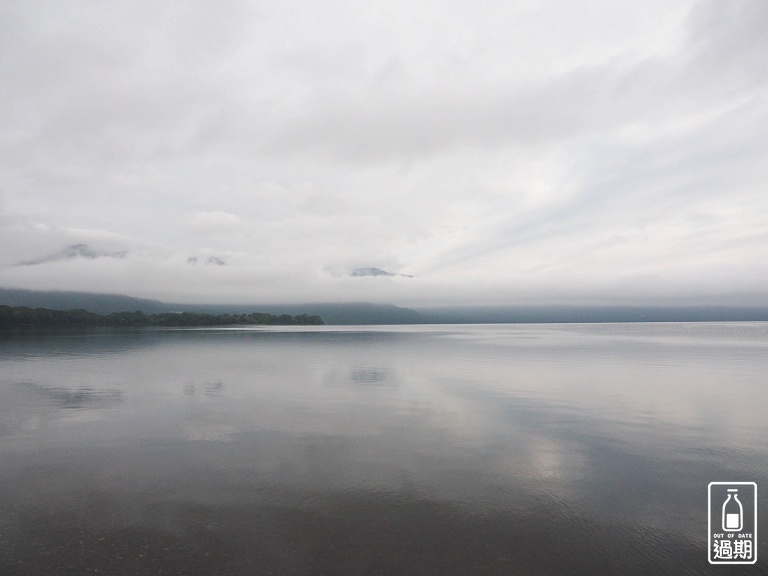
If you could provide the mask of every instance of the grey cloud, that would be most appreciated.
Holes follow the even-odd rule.
[[[396,78],[383,90],[378,76],[365,75],[350,85],[334,88],[332,71],[345,61],[344,50],[332,51],[325,60],[303,56],[305,62],[296,71],[290,49],[279,44],[274,55],[260,51],[262,44],[255,43],[255,69],[264,74],[263,65],[277,72],[273,89],[259,87],[255,92],[241,70],[224,74],[216,57],[232,58],[232,65],[244,66],[249,62],[241,42],[248,46],[245,22],[259,28],[257,17],[243,12],[239,4],[209,13],[193,2],[184,10],[165,9],[151,18],[136,9],[88,15],[92,21],[103,25],[78,35],[78,13],[70,7],[58,7],[76,26],[58,30],[31,70],[40,74],[38,102],[49,110],[48,118],[43,117],[40,136],[50,146],[58,142],[57,154],[75,160],[70,154],[91,150],[85,161],[109,162],[113,158],[141,160],[176,153],[179,146],[219,146],[229,141],[240,147],[250,142],[260,151],[305,153],[312,150],[342,158],[411,157],[464,145],[491,145],[498,142],[539,141],[601,127],[614,119],[617,106],[610,103],[615,94],[633,75],[594,65],[536,85],[523,87],[485,81],[469,83],[460,77],[426,84],[398,71],[398,59],[390,60],[381,71]],[[309,92],[291,105],[288,87],[297,85]],[[18,67],[8,71],[11,78],[25,75]],[[188,55],[198,44],[209,49]],[[631,98],[631,85],[622,98]],[[314,82],[311,76],[325,70]],[[32,37],[42,32],[32,29]],[[66,144],[76,142],[75,150]],[[50,91],[52,86],[66,89]]]
[[[467,146],[487,147],[496,144],[537,143],[560,137],[566,137],[585,129],[595,129],[612,121],[612,111],[601,103],[602,97],[616,82],[608,70],[582,71],[540,87],[513,90],[491,87],[470,92],[463,86],[443,86],[424,93],[408,94],[389,99],[372,94],[367,98],[321,102],[298,118],[290,118],[265,145],[265,151],[273,153],[305,153],[314,151],[341,160],[369,161],[406,158],[413,159]]]
[[[721,83],[731,83],[742,87],[746,86],[753,87],[767,82],[765,75],[760,73],[768,67],[768,38],[764,32],[768,27],[768,5],[764,2],[749,0],[736,0],[729,2],[719,2],[715,0],[700,0],[692,11],[689,19],[690,41],[695,50],[692,61],[702,74],[717,77]]]
[[[608,0],[593,2],[451,4],[362,2],[330,7],[303,1],[255,5],[234,0],[226,3],[113,4],[5,2],[0,10],[0,96],[6,104],[0,112],[0,276],[7,285],[125,292],[173,300],[374,300],[395,302],[587,298],[694,292],[711,295],[765,292],[768,287],[757,272],[766,256],[767,107],[765,101],[768,13],[764,2],[704,0],[673,5],[661,0],[622,6]],[[353,269],[373,266],[415,277],[350,278]],[[83,250],[62,256],[62,249],[83,244],[98,255],[126,255],[92,258]]]

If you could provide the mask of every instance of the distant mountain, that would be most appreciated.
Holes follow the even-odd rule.
[[[405,274],[398,274],[389,272],[379,268],[373,267],[369,267],[367,268],[357,268],[352,271],[351,276],[356,277],[383,276],[394,276],[407,277],[412,278],[413,276]]]
[[[469,323],[593,323],[616,322],[684,322],[729,321],[768,321],[768,307],[692,306],[686,307],[638,306],[481,306],[416,308],[426,323],[450,323],[464,324]]]
[[[82,309],[101,314],[106,313],[128,311],[141,311],[146,313],[167,312],[167,306],[160,301],[154,300],[135,298],[123,295],[89,293],[83,292],[51,291],[38,291],[0,288],[0,304],[11,306],[25,306],[33,308],[45,308],[61,310]]]
[[[336,325],[391,324],[403,324],[534,323],[649,322],[748,321],[768,321],[768,307],[702,306],[678,307],[644,306],[470,306],[406,308],[388,304],[356,303],[333,303],[220,305],[202,304],[177,304],[120,295],[78,292],[38,291],[0,288],[0,305],[37,307],[62,310],[81,309],[100,314],[115,312],[140,311],[148,314],[168,312],[191,312],[213,314],[248,314],[256,312],[280,315],[287,314],[294,316],[304,314],[320,316],[326,324]]]
[[[68,310],[58,310],[42,308],[32,308],[24,306],[14,307],[2,305],[0,309],[0,328],[55,328],[83,326],[144,327],[187,327],[253,325],[322,325],[324,321],[318,316],[311,316],[304,314],[292,316],[286,314],[276,315],[262,313],[213,315],[188,312],[176,313],[168,312],[157,314],[146,314],[136,311],[99,314],[80,309]]]
[[[359,325],[370,324],[374,325],[393,324],[417,324],[427,322],[422,316],[413,310],[389,304],[355,303],[305,303],[307,304],[263,305],[171,305],[173,311],[189,311],[204,312],[214,314],[231,314],[255,311],[273,314],[287,314],[291,315],[306,314],[320,316],[326,324],[337,325]]]
[[[257,304],[241,305],[179,304],[119,295],[78,292],[46,291],[37,291],[0,288],[0,305],[21,306],[59,310],[82,309],[100,314],[130,311],[140,311],[146,313],[181,312],[191,312],[213,314],[247,314],[258,312],[280,315],[287,314],[294,316],[304,314],[320,316],[326,324],[354,325],[369,324],[403,324],[424,323],[422,317],[413,310],[386,304],[353,303],[337,304],[318,303],[275,305],[261,305]]]
[[[308,314],[321,316],[326,324],[351,325],[374,324],[380,325],[387,324],[414,324],[425,323],[425,319],[418,313],[411,309],[388,304],[354,303],[344,303],[342,304],[308,304],[295,307],[294,310],[303,310]],[[296,314],[299,312],[286,312],[290,314]]]

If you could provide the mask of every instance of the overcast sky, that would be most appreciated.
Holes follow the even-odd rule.
[[[643,1],[590,0],[514,1],[425,0],[274,1],[2,1],[0,15],[0,287],[113,292],[180,302],[372,301],[409,305],[460,303],[768,303],[768,3],[763,0]],[[411,276],[361,277],[350,273],[366,266]]]

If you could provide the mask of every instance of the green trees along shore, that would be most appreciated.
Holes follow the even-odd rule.
[[[170,327],[226,326],[241,325],[323,325],[323,321],[319,316],[303,314],[293,316],[286,314],[277,315],[265,313],[235,314],[223,314],[219,315],[189,312],[146,314],[142,312],[119,312],[104,314],[98,314],[81,309],[67,310],[56,310],[21,306],[13,307],[0,304],[0,327],[56,327],[79,326],[115,326],[136,327],[147,326]]]

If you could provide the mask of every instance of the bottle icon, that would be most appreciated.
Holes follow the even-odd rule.
[[[728,497],[725,501],[722,508],[722,527],[724,532],[738,532],[742,530],[743,526],[743,508],[741,503],[738,498],[738,489],[727,489]]]

